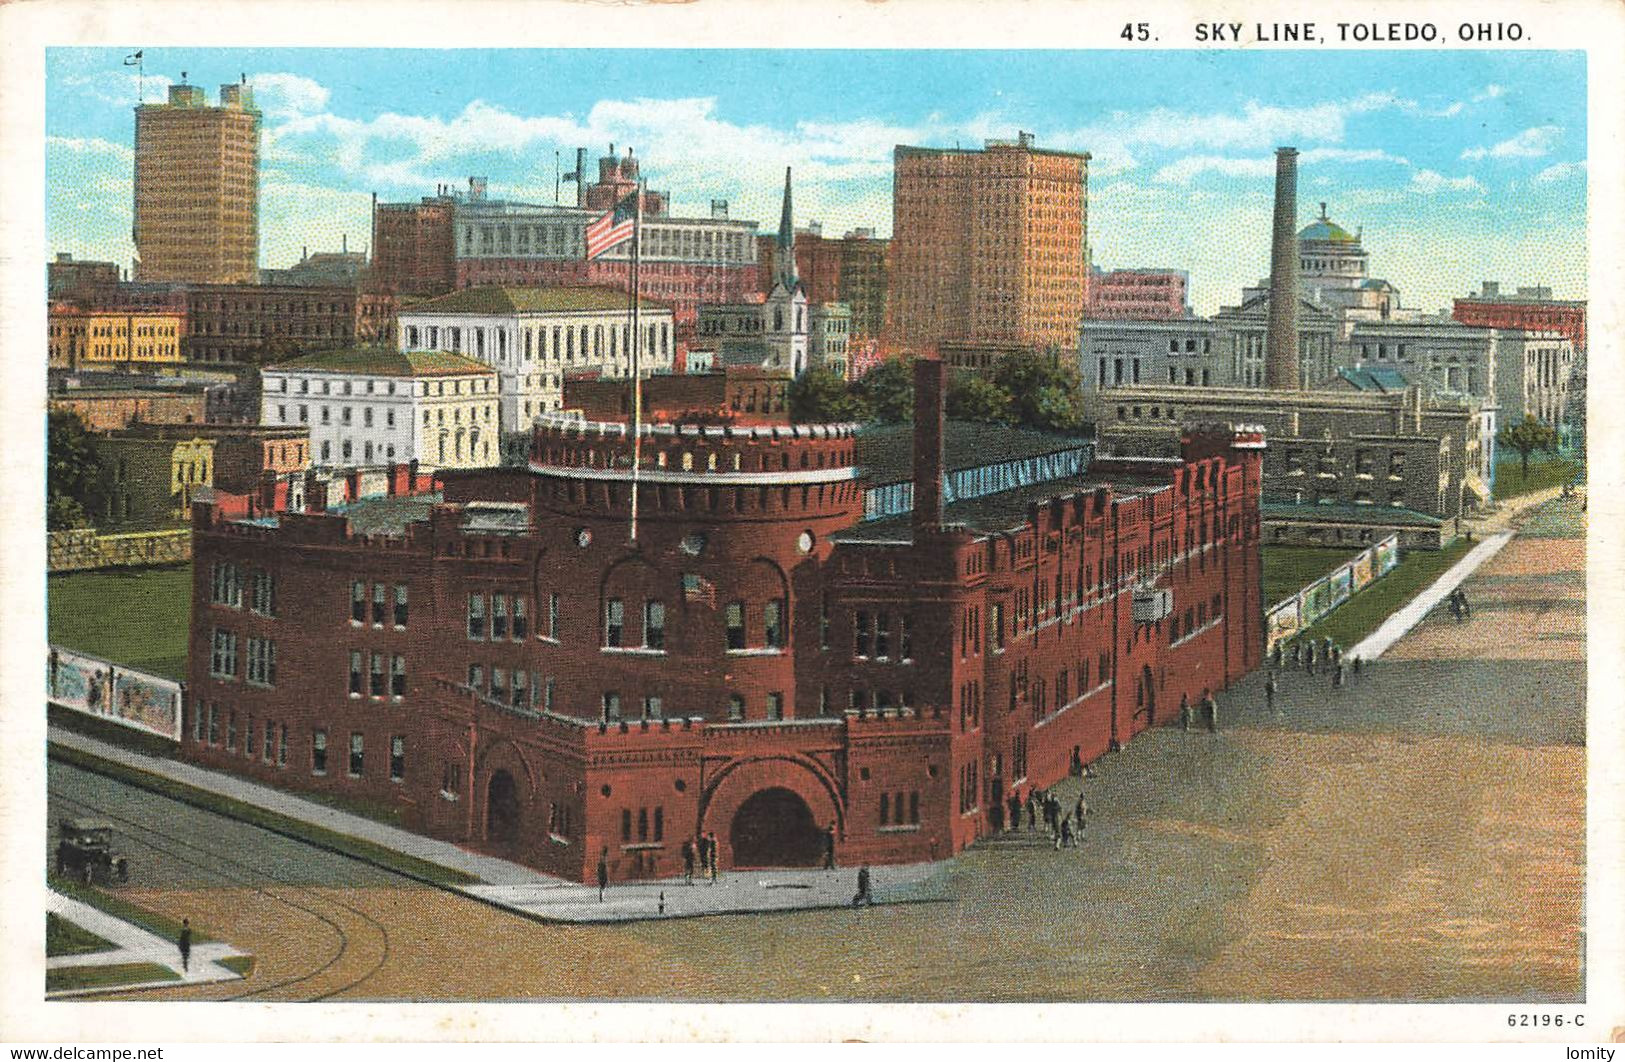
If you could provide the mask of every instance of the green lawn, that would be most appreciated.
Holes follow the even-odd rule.
[[[114,945],[104,939],[53,913],[46,912],[46,957],[86,954],[112,950]]]
[[[232,955],[216,960],[217,964],[245,978],[251,974],[255,965],[255,955]]]
[[[1347,649],[1374,631],[1392,614],[1409,602],[1464,556],[1475,543],[1459,539],[1439,551],[1409,551],[1395,568],[1352,597],[1308,630],[1308,636],[1316,640],[1330,636],[1334,643]]]
[[[1583,479],[1583,465],[1575,460],[1548,454],[1536,454],[1531,457],[1528,477],[1523,476],[1521,459],[1515,453],[1501,451],[1496,462],[1495,498],[1505,499],[1560,486],[1579,477]]]
[[[62,574],[48,577],[48,626],[50,642],[180,681],[185,681],[192,573],[191,564],[173,566]]]
[[[1325,575],[1362,551],[1355,549],[1278,546],[1264,546],[1262,550],[1263,596],[1266,609],[1290,597],[1299,590]]]
[[[153,963],[126,963],[97,966],[69,967],[46,970],[46,992],[100,987],[113,988],[125,985],[143,984],[158,981],[179,981],[181,976],[165,966]]]

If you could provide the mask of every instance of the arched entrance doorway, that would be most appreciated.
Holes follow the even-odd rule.
[[[486,837],[489,842],[507,845],[517,842],[519,831],[519,808],[517,790],[513,777],[507,770],[499,769],[492,774],[488,783],[487,794]]]
[[[733,864],[737,867],[812,867],[820,865],[823,856],[824,836],[805,801],[790,789],[776,787],[757,791],[744,802],[734,816],[730,831]]]

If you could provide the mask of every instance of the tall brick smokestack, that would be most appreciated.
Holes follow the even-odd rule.
[[[1301,385],[1299,362],[1297,313],[1298,305],[1299,257],[1296,228],[1296,160],[1298,153],[1295,148],[1284,147],[1277,150],[1270,284],[1270,298],[1266,344],[1265,383],[1270,389],[1298,390]]]
[[[945,405],[945,366],[942,361],[920,357],[914,360],[913,504],[913,526],[916,532],[936,530],[943,522],[943,508]]]

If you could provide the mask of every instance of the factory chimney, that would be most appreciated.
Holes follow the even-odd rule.
[[[1296,229],[1296,148],[1284,147],[1277,150],[1277,159],[1269,291],[1270,295],[1265,356],[1265,384],[1270,389],[1296,390],[1301,388],[1299,361],[1297,312],[1298,306],[1299,254]]]

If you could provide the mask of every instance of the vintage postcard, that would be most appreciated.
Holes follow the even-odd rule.
[[[1619,324],[1621,9],[1602,5],[796,5],[328,4],[201,10],[170,3],[5,8],[5,111],[5,623],[7,1043],[599,1039],[1461,1040],[1560,1043],[1605,1062],[1625,1035],[1618,638],[1619,498],[1610,452]]]

